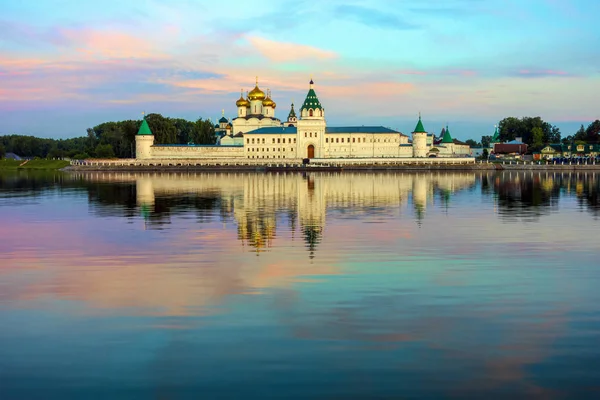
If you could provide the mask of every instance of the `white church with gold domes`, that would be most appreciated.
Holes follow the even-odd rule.
[[[299,119],[296,115],[293,104],[286,120],[282,121],[275,116],[276,103],[272,100],[270,90],[266,93],[259,88],[257,80],[255,87],[244,97],[242,92],[236,103],[237,115],[231,122],[231,128],[217,146],[197,145],[155,145],[148,124],[144,120],[136,139],[136,159],[143,159],[244,159],[269,162],[276,160],[362,158],[411,158],[466,157],[470,152],[469,147],[459,142],[448,140],[445,135],[443,142],[435,144],[432,135],[425,130],[420,116],[412,135],[412,143],[404,133],[381,126],[326,126],[325,111],[315,91],[313,79],[310,80],[308,93],[301,108]],[[229,121],[223,119],[222,123],[228,125]]]

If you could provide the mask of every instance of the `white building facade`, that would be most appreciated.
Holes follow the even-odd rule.
[[[144,159],[161,158],[218,158],[222,157],[271,160],[276,159],[381,158],[420,158],[445,156],[450,157],[456,156],[458,147],[453,143],[441,143],[437,146],[433,143],[432,136],[424,128],[420,116],[412,135],[412,144],[406,134],[381,126],[347,126],[335,127],[327,126],[325,109],[320,102],[311,79],[305,101],[300,109],[298,118],[292,104],[287,120],[283,122],[275,117],[276,104],[271,98],[270,93],[266,94],[257,86],[244,98],[242,94],[236,102],[237,116],[232,119],[230,132],[220,139],[220,146],[153,145],[153,137],[145,120],[136,138],[136,158]],[[223,120],[225,128],[230,122]]]

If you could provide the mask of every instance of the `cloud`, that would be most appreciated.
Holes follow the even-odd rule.
[[[335,16],[349,19],[371,27],[380,27],[398,30],[408,30],[420,28],[419,26],[405,20],[404,19],[389,12],[385,12],[375,9],[352,5],[341,5],[335,8]]]
[[[568,72],[560,70],[542,69],[522,69],[512,74],[513,76],[524,77],[536,78],[543,77],[563,77],[572,76]]]
[[[248,36],[246,38],[249,43],[266,58],[274,62],[288,62],[301,60],[318,59],[333,59],[337,57],[336,53],[331,51],[325,50],[310,46],[293,43],[275,41],[255,36]]]

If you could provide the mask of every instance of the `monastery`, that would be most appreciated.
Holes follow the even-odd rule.
[[[231,122],[223,115],[215,129],[217,133],[223,134],[218,145],[174,145],[154,144],[154,137],[146,121],[143,121],[136,138],[136,158],[141,160],[152,159],[213,159],[217,158],[266,160],[281,159],[296,160],[305,159],[374,158],[409,158],[468,157],[470,153],[469,145],[453,140],[447,126],[440,141],[435,141],[434,135],[426,132],[420,115],[412,136],[412,141],[403,133],[381,126],[328,126],[325,117],[325,110],[316,93],[313,80],[311,79],[306,97],[297,117],[293,103],[285,121],[276,118],[276,103],[272,100],[270,92],[266,93],[258,87],[258,81],[253,89],[244,97],[242,92],[236,103],[237,115]]]

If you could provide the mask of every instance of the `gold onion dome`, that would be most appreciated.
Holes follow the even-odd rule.
[[[264,100],[263,99],[262,105],[268,107],[276,108],[276,104],[270,97],[270,92]]]
[[[249,101],[243,97],[243,90],[242,93],[240,97],[236,102],[236,106],[239,107],[249,107],[250,105]]]
[[[264,100],[266,96],[264,92],[263,91],[259,89],[258,85],[256,85],[254,89],[251,91],[250,91],[248,96],[250,100]]]

